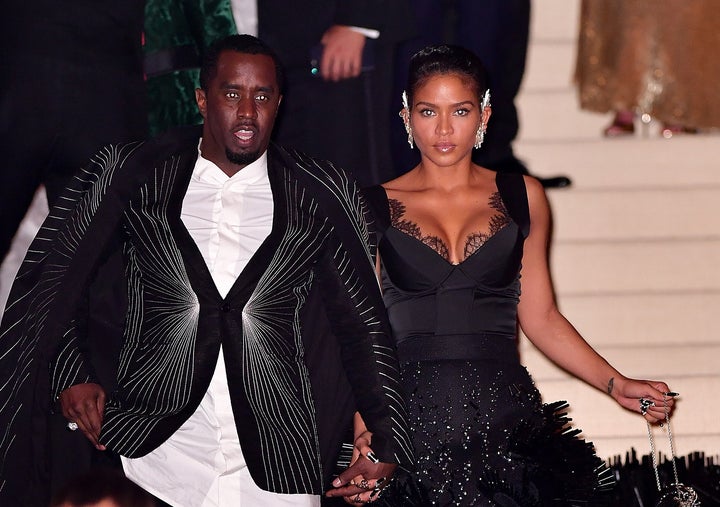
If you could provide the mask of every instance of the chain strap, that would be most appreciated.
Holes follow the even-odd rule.
[[[696,507],[700,505],[697,493],[690,487],[680,483],[676,463],[676,454],[673,435],[670,422],[669,411],[667,404],[667,396],[663,393],[663,403],[665,419],[664,423],[659,424],[662,427],[666,425],[671,454],[674,481],[670,486],[669,490],[664,491],[661,485],[658,467],[658,460],[656,447],[654,437],[650,423],[646,419],[646,424],[650,443],[652,464],[658,491],[661,495],[658,506],[669,505],[674,505],[686,507]]]
[[[670,423],[669,412],[667,405],[667,397],[663,394],[663,404],[665,419],[665,423],[667,430],[672,460],[672,464],[674,477],[674,484],[680,484],[677,468],[675,446]],[[654,437],[650,423],[646,419],[646,424],[650,443],[652,463],[658,491],[662,489],[659,475],[657,458],[657,454]],[[661,422],[661,427],[664,425]]]

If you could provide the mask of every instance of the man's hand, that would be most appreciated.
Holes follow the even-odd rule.
[[[106,394],[104,390],[100,385],[93,383],[85,383],[71,386],[60,393],[59,399],[63,415],[68,421],[77,423],[79,428],[97,449],[102,451],[106,448],[98,442],[103,419]]]
[[[361,72],[362,60],[362,53],[365,43],[365,36],[347,26],[341,25],[332,25],[324,34],[321,40],[323,47],[320,69],[322,78],[331,81],[337,81],[358,76]]]

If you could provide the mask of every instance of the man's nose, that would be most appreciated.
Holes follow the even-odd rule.
[[[245,118],[255,118],[257,114],[257,110],[255,105],[255,101],[250,97],[241,99],[238,103],[237,112],[238,117]]]

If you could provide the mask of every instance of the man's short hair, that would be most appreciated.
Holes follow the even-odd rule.
[[[239,53],[256,55],[257,54],[270,56],[275,64],[277,82],[281,95],[284,89],[284,71],[283,66],[279,58],[272,48],[259,39],[253,36],[245,34],[232,35],[216,40],[208,49],[203,58],[200,74],[200,88],[207,92],[210,81],[215,77],[217,71],[218,61],[221,53],[225,51],[234,51]]]

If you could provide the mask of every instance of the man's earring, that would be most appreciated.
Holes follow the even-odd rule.
[[[481,123],[476,133],[475,141],[474,146],[475,149],[479,149],[483,143],[485,135],[486,128],[485,123]]]

